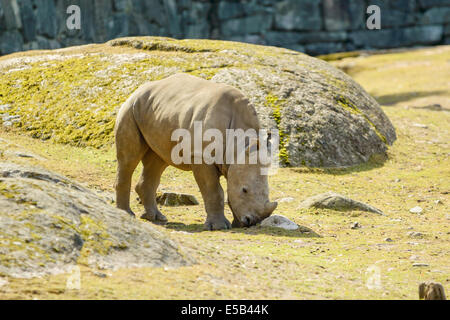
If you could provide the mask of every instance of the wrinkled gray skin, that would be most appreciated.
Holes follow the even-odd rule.
[[[205,229],[209,230],[230,229],[231,225],[224,215],[224,193],[220,183],[220,176],[224,175],[227,180],[229,204],[234,216],[233,227],[251,226],[266,218],[275,210],[277,203],[269,201],[268,177],[259,173],[262,165],[212,164],[174,164],[171,158],[172,149],[177,145],[178,141],[171,141],[172,131],[181,128],[189,130],[194,139],[194,121],[203,121],[203,132],[211,128],[218,129],[226,137],[226,129],[255,129],[257,133],[259,129],[259,121],[255,110],[239,90],[223,84],[218,84],[185,74],[176,74],[165,79],[147,83],[134,92],[122,106],[117,117],[115,133],[118,170],[115,184],[117,207],[134,215],[129,206],[132,174],[141,160],[144,168],[135,189],[143,203],[145,211],[141,218],[154,222],[166,223],[167,219],[158,209],[156,202],[156,192],[162,174],[166,167],[170,165],[183,170],[192,171],[203,197],[207,214]],[[253,146],[248,146],[246,152],[247,157]],[[226,138],[222,150],[226,153]],[[204,149],[210,142],[203,142]]]

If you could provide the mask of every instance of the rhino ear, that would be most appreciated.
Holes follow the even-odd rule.
[[[247,155],[248,155],[253,152],[259,151],[259,140],[255,138],[256,139],[251,139],[247,148],[246,147],[246,151]]]

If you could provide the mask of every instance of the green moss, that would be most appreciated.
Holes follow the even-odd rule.
[[[15,199],[18,194],[17,190],[15,186],[15,185],[6,184],[2,181],[0,179],[0,195],[1,195],[8,199]]]
[[[289,137],[287,133],[282,130],[281,125],[282,114],[281,111],[284,100],[280,99],[272,94],[268,94],[266,97],[265,106],[272,109],[272,116],[276,123],[277,128],[279,132],[279,140],[280,138],[279,147],[279,157],[282,164],[287,166],[290,164],[289,160],[289,156],[287,148],[287,145],[289,141]]]

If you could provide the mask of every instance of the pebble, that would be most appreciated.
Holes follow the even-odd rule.
[[[361,228],[361,226],[359,222],[355,222],[351,225],[351,229],[356,229]]]
[[[274,227],[281,228],[287,230],[296,230],[300,227],[297,224],[285,217],[281,215],[271,215],[271,216],[265,219],[261,222],[261,226],[266,227]]]
[[[419,214],[423,212],[423,209],[419,206],[418,206],[411,208],[409,211],[412,213]]]
[[[394,241],[390,238],[387,238],[383,241],[389,242],[393,242]]]
[[[416,267],[428,267],[429,265],[430,264],[422,263],[415,263],[411,266]]]
[[[417,232],[409,232],[407,233],[409,237],[414,238],[420,238],[424,236],[423,233]]]

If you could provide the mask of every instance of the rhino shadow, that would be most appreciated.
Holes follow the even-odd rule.
[[[249,235],[255,235],[262,234],[274,236],[279,236],[299,238],[321,238],[322,236],[311,229],[303,226],[299,226],[298,230],[287,230],[279,228],[273,227],[263,227],[258,225],[247,228],[233,228],[229,230],[221,230],[221,232],[234,233],[239,233]],[[186,224],[178,222],[170,222],[165,225],[166,228],[176,231],[191,233],[212,232],[210,231],[203,230],[203,224]]]

